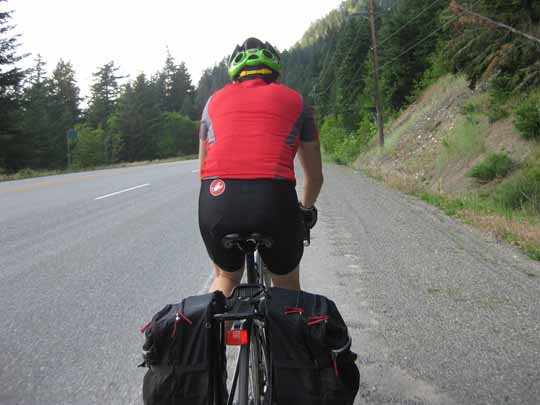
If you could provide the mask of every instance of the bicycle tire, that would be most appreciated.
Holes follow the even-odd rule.
[[[271,392],[270,375],[270,366],[269,362],[268,349],[262,328],[258,325],[252,322],[250,334],[250,343],[241,347],[239,355],[238,395],[235,404],[242,405],[264,405],[269,404]]]
[[[254,323],[252,326],[250,345],[250,395],[250,405],[264,405],[268,403],[270,388],[270,368],[269,368],[267,347],[263,329],[260,324]]]

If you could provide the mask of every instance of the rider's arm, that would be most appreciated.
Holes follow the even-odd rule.
[[[202,173],[203,166],[206,155],[206,141],[202,139],[200,139],[199,144],[199,154],[198,152],[199,160],[199,173]]]
[[[309,208],[314,205],[319,194],[323,183],[322,162],[318,131],[312,108],[304,104],[302,113],[303,121],[300,136],[300,141],[298,151],[299,159],[304,172],[304,176],[303,195],[300,201],[304,207]]]
[[[304,172],[303,193],[301,201],[302,205],[307,208],[311,207],[314,205],[319,194],[323,183],[322,163],[320,145],[318,141],[313,141],[311,142],[300,142],[298,153],[299,159]]]
[[[210,102],[210,98],[206,104],[204,108],[200,122],[199,135],[199,172],[202,176],[202,171],[204,162],[206,157],[206,139],[207,139],[210,126],[208,112],[208,107]]]

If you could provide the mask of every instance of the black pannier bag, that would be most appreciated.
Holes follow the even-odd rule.
[[[226,299],[220,291],[207,294],[184,298],[181,303],[167,305],[153,317],[151,321],[141,331],[145,333],[146,340],[143,346],[143,356],[144,362],[140,365],[148,367],[143,382],[143,400],[145,405],[224,405],[227,401],[225,348],[221,324],[213,319],[213,314],[225,312]]]
[[[351,342],[347,328],[334,302],[323,296],[300,291],[294,291],[271,287],[269,299],[265,302],[268,340],[270,345],[272,370],[272,404],[283,405],[289,404],[300,405],[352,405],[359,388],[360,374],[355,362],[357,355],[350,350]]]

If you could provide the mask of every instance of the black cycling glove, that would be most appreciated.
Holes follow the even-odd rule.
[[[313,228],[317,222],[318,216],[318,212],[315,206],[309,207],[311,208],[307,208],[303,207],[300,203],[300,208],[305,226],[309,229]]]

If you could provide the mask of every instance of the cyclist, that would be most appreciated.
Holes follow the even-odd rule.
[[[229,59],[228,72],[232,82],[212,95],[207,102],[201,119],[199,152],[201,185],[199,199],[199,228],[208,253],[214,264],[215,277],[209,291],[222,290],[227,297],[241,281],[245,258],[243,253],[236,249],[225,249],[221,242],[224,236],[231,233],[248,234],[255,232],[271,236],[274,242],[272,247],[258,249],[271,274],[273,283],[277,287],[300,290],[300,284],[298,267],[303,253],[304,222],[312,227],[316,220],[315,203],[323,183],[321,155],[317,129],[312,110],[297,92],[276,82],[282,68],[279,54],[271,44],[249,37],[241,46],[236,46]],[[295,189],[294,158],[297,151],[304,174],[303,193],[300,204]]]

